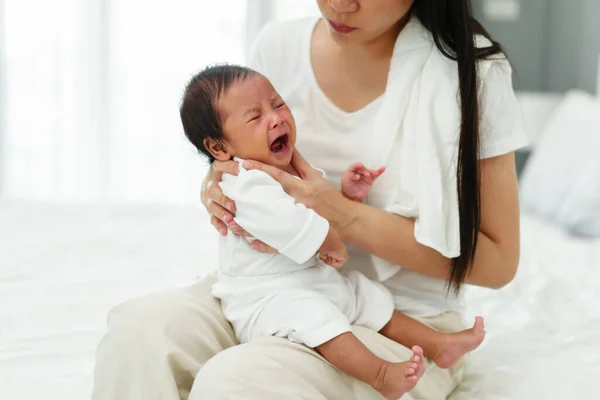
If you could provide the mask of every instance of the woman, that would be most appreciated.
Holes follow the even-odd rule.
[[[249,64],[270,79],[291,108],[299,129],[297,148],[309,163],[325,170],[330,182],[320,178],[307,163],[300,163],[303,181],[253,161],[251,166],[270,173],[288,193],[329,220],[351,249],[347,268],[356,268],[387,285],[395,296],[395,307],[441,331],[462,330],[459,290],[464,283],[497,289],[509,283],[516,273],[519,255],[519,219],[517,185],[513,152],[526,144],[511,83],[511,72],[498,44],[482,37],[487,35],[471,16],[468,1],[410,0],[317,0],[323,18],[271,24],[260,34]],[[192,398],[244,399],[380,399],[373,389],[336,370],[313,351],[283,339],[271,337],[236,347],[234,334],[209,290],[214,278],[208,278],[188,288],[131,300],[111,310],[109,330],[98,349],[93,399],[186,399],[193,383]],[[335,187],[346,167],[357,160],[388,167],[365,205],[345,200]],[[224,197],[217,184],[223,172],[236,173],[234,163],[217,163],[203,187],[203,201],[212,215],[211,222],[222,235],[228,228],[239,234],[245,233],[231,221],[235,205]],[[445,399],[462,380],[464,363],[444,371],[431,365],[412,394],[414,398]],[[376,333],[356,327],[355,334],[378,355],[391,361],[407,359],[411,351]],[[272,251],[266,245],[256,242],[257,251]]]

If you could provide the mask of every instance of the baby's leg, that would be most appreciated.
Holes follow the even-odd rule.
[[[450,368],[468,352],[478,347],[485,337],[482,318],[478,317],[473,328],[455,333],[442,333],[432,329],[426,325],[395,310],[393,298],[388,289],[379,282],[372,281],[356,271],[350,271],[345,274],[346,282],[351,293],[355,293],[355,313],[349,317],[354,324],[366,327],[379,332],[385,336],[409,348],[418,345],[423,349],[425,356],[429,358],[442,368]]]
[[[396,399],[406,392],[413,389],[424,370],[424,357],[421,349],[415,345],[414,353],[409,361],[402,363],[389,363],[376,356],[353,334],[347,317],[331,301],[319,294],[310,290],[294,289],[282,292],[272,297],[262,307],[258,313],[251,318],[248,331],[248,339],[269,335],[287,338],[294,342],[301,343],[320,352],[331,364],[355,378],[367,383],[391,399]]]
[[[370,385],[388,399],[394,400],[399,398],[414,388],[425,370],[425,365],[422,350],[417,346],[413,346],[413,355],[408,361],[400,363],[392,363],[375,356],[352,332],[346,332],[316,347],[319,352],[332,364],[349,375]]]
[[[455,364],[467,353],[475,349],[481,344],[485,337],[483,318],[477,317],[472,328],[454,333],[445,333],[439,332],[418,321],[403,314],[395,310],[391,319],[381,330],[380,333],[389,338],[394,340],[407,347],[411,347],[417,344],[423,348],[425,356],[435,362],[438,367],[443,368],[449,368]]]

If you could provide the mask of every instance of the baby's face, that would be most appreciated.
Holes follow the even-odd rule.
[[[296,137],[295,121],[289,109],[272,85],[264,76],[259,74],[242,82],[235,83],[219,100],[219,111],[224,118],[223,127],[226,140],[225,147],[229,155],[258,161],[281,168],[287,167],[291,160]]]

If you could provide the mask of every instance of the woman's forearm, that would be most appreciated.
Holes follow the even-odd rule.
[[[335,196],[331,196],[330,202],[324,202],[323,209],[317,211],[323,216],[328,219],[346,243],[352,244],[374,255],[392,262],[405,268],[427,276],[447,280],[450,274],[451,266],[451,260],[433,249],[417,242],[414,235],[414,220],[395,215],[364,204],[354,202],[347,199]],[[483,233],[479,234],[476,255],[472,269],[466,278],[466,283],[487,287],[497,288],[503,286],[511,281],[517,268],[505,264],[514,262],[502,250],[500,246]]]
[[[354,245],[378,257],[385,259],[403,267],[428,276],[445,280],[449,277],[450,265],[450,260],[434,250],[417,242],[414,236],[414,221],[410,219],[386,212],[365,204],[353,202],[336,207],[340,212],[344,212],[349,217],[340,219],[339,223],[331,222],[338,231],[345,242]]]

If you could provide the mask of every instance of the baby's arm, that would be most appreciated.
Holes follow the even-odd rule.
[[[234,221],[257,239],[274,248],[297,263],[304,263],[318,251],[322,250],[324,254],[328,254],[331,260],[343,263],[343,244],[336,233],[330,229],[328,221],[317,214],[314,210],[308,209],[302,204],[296,204],[294,199],[286,193],[278,182],[262,171],[254,170],[241,170],[238,176],[234,177],[225,175],[223,181],[220,185],[225,195],[235,201],[237,210]]]

